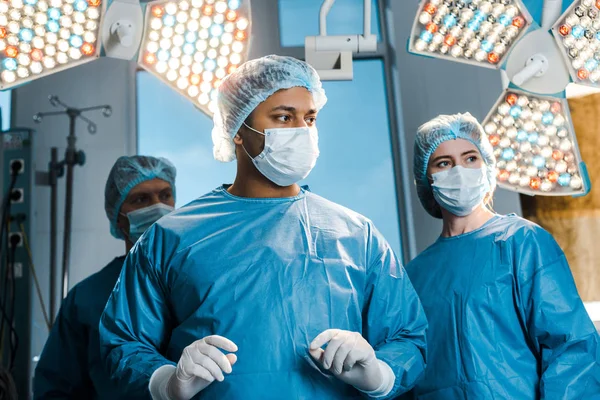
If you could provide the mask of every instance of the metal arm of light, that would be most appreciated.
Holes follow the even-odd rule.
[[[512,80],[516,85],[521,86],[534,77],[540,77],[544,75],[548,69],[549,65],[548,58],[542,53],[536,53],[527,60],[525,66],[517,73],[513,76]],[[546,30],[550,29],[556,20],[560,17],[562,8],[562,0],[545,0],[543,4],[542,17],[542,29]]]
[[[562,11],[562,0],[544,0],[542,12],[542,28],[548,31],[561,15]]]
[[[371,33],[371,16],[372,11],[371,0],[364,0],[364,30],[363,35],[347,35],[327,36],[327,15],[336,0],[324,0],[320,10],[319,19],[319,36],[308,36],[305,40],[305,52],[306,60],[309,64],[313,65],[323,80],[352,80],[353,76],[352,65],[352,53],[373,52],[377,50],[377,37]]]

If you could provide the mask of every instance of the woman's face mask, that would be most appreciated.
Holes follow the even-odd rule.
[[[486,196],[491,190],[484,167],[478,168],[466,168],[459,165],[447,170],[432,174],[433,181],[432,185],[433,191],[433,196],[440,206],[454,215],[463,217],[471,214],[478,206],[482,204]]]
[[[265,143],[264,150],[257,156],[253,158],[244,147],[247,154],[252,160],[257,169],[268,179],[278,185],[284,187],[289,186],[307,177],[315,166],[319,154],[317,129],[304,127],[290,128],[265,129],[264,133],[250,127],[244,123],[247,128],[265,137]]]

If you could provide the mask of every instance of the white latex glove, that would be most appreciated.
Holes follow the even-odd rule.
[[[170,367],[172,372],[161,371],[162,366],[154,373],[150,383],[150,388],[154,398],[174,400],[188,400],[216,380],[220,382],[224,380],[224,373],[228,374],[232,372],[232,366],[237,362],[237,356],[233,354],[225,354],[218,349],[236,353],[238,346],[227,338],[215,335],[206,337],[193,343],[184,349],[176,368]],[[153,382],[155,375],[161,382]],[[154,392],[153,387],[158,387]]]
[[[391,391],[395,379],[393,372],[389,366],[376,358],[375,352],[371,345],[364,339],[360,333],[334,329],[329,329],[318,335],[311,343],[309,351],[312,357],[322,364],[323,368],[330,371],[333,375],[342,381],[353,386],[361,391],[377,396],[386,395]],[[324,350],[320,347],[328,344]]]

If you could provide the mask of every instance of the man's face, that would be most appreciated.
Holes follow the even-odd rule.
[[[175,202],[171,185],[167,182],[161,179],[156,178],[141,183],[132,188],[121,207],[119,216],[117,222],[118,227],[128,236],[129,232],[129,221],[126,215],[130,212],[144,208],[160,203],[173,207],[175,206]]]
[[[254,110],[248,119],[247,124],[259,132],[263,132],[267,129],[277,128],[314,127],[316,123],[317,112],[312,95],[306,88],[300,87],[289,88],[291,89],[280,90],[271,96]],[[248,153],[254,158],[264,150],[265,137],[243,126],[234,138],[234,143],[238,145],[243,145]]]

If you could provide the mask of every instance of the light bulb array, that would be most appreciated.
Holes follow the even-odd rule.
[[[579,151],[566,100],[539,96],[515,90],[507,90],[483,122],[484,129],[493,147],[497,162],[497,178],[499,186],[525,193],[549,195],[585,194],[589,188],[589,181]]]
[[[154,2],[148,4],[146,20],[147,26],[140,50],[139,64],[190,99],[201,108],[211,114],[215,112],[217,89],[225,76],[232,72],[246,59],[249,31],[249,10],[238,0],[220,1],[210,0],[182,0],[178,2]]]
[[[494,68],[499,68],[511,48],[527,29],[531,22],[531,17],[526,13],[520,1],[516,0],[429,0],[421,3],[417,17],[414,24],[409,44],[411,51],[418,54],[451,59],[456,61],[467,62]]]
[[[98,55],[98,34],[100,26],[100,20],[103,10],[101,0],[1,0],[0,5],[0,74],[1,88],[5,89],[25,82],[39,76],[45,75],[95,59]]]
[[[574,2],[554,26],[552,31],[559,45],[569,69],[571,77],[575,83],[585,84],[595,86],[600,86],[600,1],[588,0],[580,0]]]

